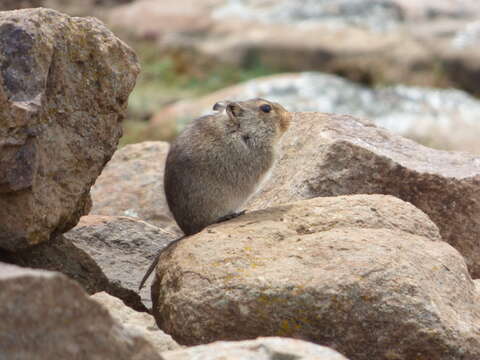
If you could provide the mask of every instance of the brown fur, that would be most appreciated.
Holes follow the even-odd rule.
[[[194,120],[177,138],[172,145],[167,158],[165,172],[165,191],[169,207],[181,229],[188,235],[195,233],[223,217],[237,212],[257,188],[259,183],[273,165],[277,154],[277,146],[290,121],[290,114],[281,105],[257,98],[241,102],[227,102],[217,103],[214,107],[217,113]],[[261,105],[271,105],[271,111],[267,113],[261,110]]]

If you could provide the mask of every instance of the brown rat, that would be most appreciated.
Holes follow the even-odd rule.
[[[186,235],[193,234],[224,217],[235,214],[255,192],[273,165],[277,156],[280,139],[289,126],[290,115],[281,105],[261,99],[253,99],[248,101],[216,103],[213,109],[219,112],[195,120],[182,132],[172,144],[166,160],[164,186],[169,207],[177,223]]]
[[[245,101],[227,101],[216,103],[213,108],[216,113],[198,118],[189,124],[171,145],[166,161],[164,185],[168,205],[178,225],[186,235],[194,234],[211,224],[235,217],[246,202],[261,186],[266,179],[278,155],[280,140],[290,124],[291,116],[280,104],[258,98]],[[158,261],[158,256],[141,282],[140,289]]]

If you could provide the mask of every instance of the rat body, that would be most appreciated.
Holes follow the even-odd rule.
[[[173,143],[167,156],[164,183],[166,196],[169,207],[177,223],[186,235],[193,234],[224,217],[234,215],[257,190],[271,169],[277,157],[281,137],[288,127],[290,120],[290,115],[281,105],[261,99],[253,99],[249,101],[216,103],[214,107],[217,113],[199,118],[186,127]]]

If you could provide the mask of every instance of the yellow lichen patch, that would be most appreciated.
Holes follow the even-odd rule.
[[[292,324],[289,320],[285,319],[281,321],[280,326],[278,333],[279,336],[290,336],[292,335],[301,328],[300,324],[295,321]]]
[[[293,288],[291,293],[292,293],[293,296],[299,296],[303,294],[304,292],[305,286],[301,285],[297,285],[297,286]]]
[[[224,278],[223,276],[223,280],[226,282],[229,282],[240,277],[239,276],[238,274],[230,273],[231,274],[227,274]]]
[[[257,298],[258,300],[258,301],[264,304],[270,304],[274,303],[277,304],[282,303],[286,303],[287,301],[287,299],[279,297],[270,296],[266,295],[261,295]]]

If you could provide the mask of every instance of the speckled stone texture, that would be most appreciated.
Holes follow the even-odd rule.
[[[313,344],[302,340],[274,337],[268,338],[260,338],[253,340],[234,342],[217,342],[206,345],[202,345],[188,348],[183,350],[169,351],[161,354],[165,360],[226,360],[291,360],[349,360],[332,349]]]
[[[153,345],[157,352],[162,352],[181,349],[182,347],[175,342],[171,337],[163,332],[156,326],[154,318],[149,314],[145,312],[138,312],[125,305],[121,300],[104,292],[100,292],[91,296],[90,298],[96,301],[109,311],[110,315],[119,323],[124,327],[134,332],[139,333],[148,341]]]
[[[248,204],[247,208],[259,209],[292,201],[323,196],[332,196],[352,194],[390,194],[411,203],[426,213],[439,228],[443,239],[454,247],[465,257],[469,270],[474,278],[480,277],[480,243],[477,238],[480,233],[480,157],[466,153],[442,151],[431,149],[377,127],[369,122],[346,116],[317,113],[296,113],[289,130],[285,135],[283,143],[283,156],[273,170],[272,178],[264,187],[261,193]]]
[[[158,360],[162,359],[153,346],[138,334],[126,329],[111,317],[107,310],[95,301],[90,299],[75,282],[61,274],[49,271],[26,269],[0,263],[0,333],[0,352],[3,359],[41,360],[62,359],[128,360]]]
[[[68,239],[77,247],[89,255],[99,266],[112,284],[124,289],[123,294],[113,291],[107,291],[120,298],[130,306],[138,310],[146,307],[151,309],[151,303],[149,287],[149,281],[140,292],[138,289],[140,282],[159,250],[163,248],[176,238],[176,235],[168,234],[164,230],[140,220],[126,217],[88,215],[82,217],[78,225],[63,236]]]
[[[236,340],[264,336],[284,336],[304,339],[333,348],[348,357],[359,360],[388,359],[478,359],[480,355],[480,315],[478,291],[469,275],[463,258],[455,249],[441,240],[436,226],[417,208],[392,196],[378,195],[355,195],[348,196],[311,199],[250,213],[227,222],[209,227],[197,234],[181,241],[162,254],[152,288],[153,312],[159,326],[181,344],[193,345],[218,340]]]
[[[48,240],[52,234],[62,233],[75,226],[81,216],[88,212],[91,205],[89,189],[115,150],[122,131],[119,123],[125,115],[128,97],[134,86],[139,67],[136,56],[132,50],[116,37],[99,21],[93,18],[73,18],[48,9],[27,9],[0,13],[0,248],[16,250]]]

